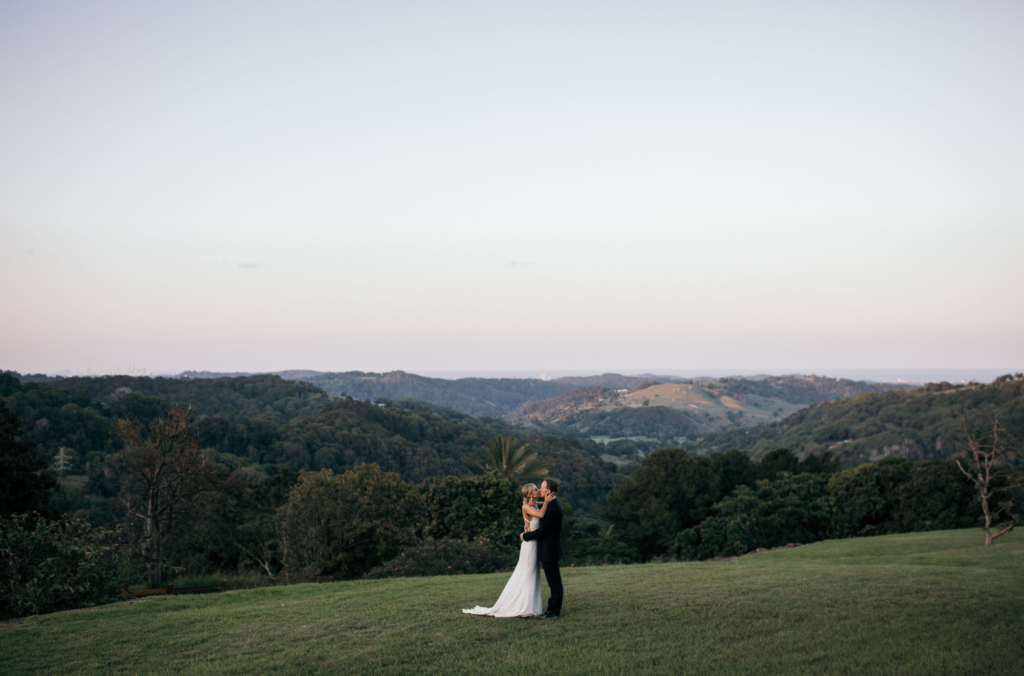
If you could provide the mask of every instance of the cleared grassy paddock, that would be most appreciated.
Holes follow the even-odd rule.
[[[923,674],[1024,674],[1024,536],[1015,531],[986,549],[978,529],[888,536],[827,542],[794,549],[756,554],[725,562],[652,564],[566,570],[564,617],[559,620],[497,619],[463,615],[460,608],[494,602],[508,575],[489,575],[367,581],[282,587],[197,596],[153,597],[97,608],[29,618],[0,627],[0,669],[4,674],[137,673],[168,674],[409,674]]]

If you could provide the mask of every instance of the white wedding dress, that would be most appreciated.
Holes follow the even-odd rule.
[[[539,566],[536,541],[522,541],[519,560],[513,573],[494,606],[489,608],[477,606],[472,609],[463,609],[463,613],[499,617],[519,617],[539,615],[542,613],[542,601]],[[529,531],[536,530],[540,521],[538,517],[533,517],[530,524]]]

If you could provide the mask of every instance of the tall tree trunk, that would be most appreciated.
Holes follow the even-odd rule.
[[[985,545],[989,545],[993,544],[993,538],[991,531],[992,519],[987,497],[983,492],[981,495],[981,504],[985,519],[984,530]]]
[[[162,539],[162,529],[157,516],[153,514],[154,501],[151,498],[149,504],[150,512],[147,519],[147,535],[149,547],[149,587],[153,589],[161,587]]]

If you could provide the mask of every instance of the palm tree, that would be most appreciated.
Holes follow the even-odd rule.
[[[520,447],[518,439],[512,437],[498,436],[485,446],[481,447],[479,460],[463,455],[462,461],[487,473],[496,473],[506,478],[528,481],[542,479],[552,463],[542,462],[537,459],[537,453],[531,449],[528,444]]]

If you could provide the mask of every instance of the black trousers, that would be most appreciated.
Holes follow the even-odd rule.
[[[558,561],[542,561],[541,564],[551,593],[547,610],[549,614],[559,615],[561,611],[563,596],[563,589]]]

